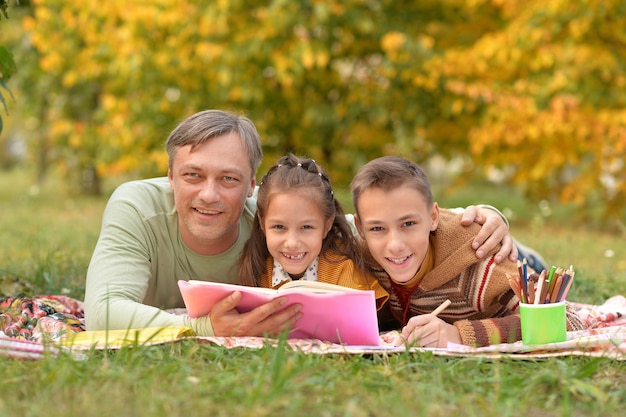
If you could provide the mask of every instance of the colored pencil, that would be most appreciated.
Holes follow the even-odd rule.
[[[524,283],[523,276],[524,276],[522,263],[519,259],[517,262],[518,269],[518,273],[517,282],[518,280],[521,295],[520,300],[522,300],[522,302],[526,302],[526,289]]]
[[[523,295],[520,288],[518,280],[516,280],[513,276],[508,273],[505,274],[508,280],[510,286],[513,291],[520,301],[523,302]]]
[[[527,259],[525,258],[524,257],[522,262],[523,276],[523,282],[526,293],[527,296],[528,294],[528,278]]]
[[[557,301],[564,301],[568,292],[571,287],[574,277],[573,265],[572,267],[570,264],[570,268],[566,271],[567,281],[562,284],[561,289],[557,297]]]
[[[552,266],[549,272],[544,269],[539,275],[535,272],[528,273],[528,264],[518,260],[518,276],[513,276],[508,273],[505,274],[511,288],[523,304],[543,304],[560,302],[565,300],[573,282],[574,272],[572,264],[568,269]]]
[[[561,277],[563,269],[559,267],[557,268],[556,268],[551,280],[549,280],[550,285],[549,286],[548,290],[548,294],[551,295],[555,286],[557,280],[560,275]]]
[[[547,296],[549,285],[549,283],[547,278],[547,274],[544,274],[542,291],[541,292],[540,300],[540,304],[542,304],[546,303]]]
[[[533,281],[532,280],[528,280],[528,304],[534,304],[535,296],[536,296],[535,291],[535,286]]]
[[[550,284],[552,283],[552,279],[554,278],[554,274],[556,271],[556,266],[552,265],[550,268],[550,272],[548,274],[548,284]],[[550,289],[550,286],[548,285],[548,289]]]
[[[556,266],[552,266],[548,275],[548,282],[551,283],[552,281],[557,268]]]
[[[558,301],[557,300],[558,293],[562,285],[563,281],[563,277],[564,276],[560,275],[555,279],[555,284],[550,294],[550,303],[554,303]]]
[[[545,299],[545,294],[542,299],[542,296],[543,290],[546,272],[544,268],[539,276],[538,281],[536,293],[536,295],[534,299],[534,304],[543,304],[543,303]]]

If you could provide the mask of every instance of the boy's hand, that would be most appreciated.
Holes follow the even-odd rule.
[[[476,255],[480,260],[490,251],[500,243],[502,248],[496,253],[495,259],[496,263],[501,263],[504,259],[508,257],[510,261],[515,262],[518,257],[518,253],[517,248],[514,244],[507,225],[498,212],[484,207],[472,206],[467,207],[464,212],[462,217],[461,224],[467,226],[474,222],[482,226],[479,232],[474,239],[472,246],[476,251]]]
[[[266,334],[276,336],[293,325],[302,316],[300,304],[291,305],[281,310],[286,302],[286,298],[282,297],[260,306],[249,312],[245,313],[240,313],[235,309],[241,300],[241,292],[237,291],[217,302],[214,306],[210,314],[211,322],[215,336],[262,336]]]
[[[461,341],[460,334],[455,326],[447,323],[432,314],[422,314],[424,315],[415,316],[410,319],[407,324],[402,330],[402,336],[408,345],[415,345],[423,347],[438,348],[446,348],[449,341],[460,345]]]

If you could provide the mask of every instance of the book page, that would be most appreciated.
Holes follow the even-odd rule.
[[[359,290],[328,283],[316,281],[300,280],[294,280],[284,284],[277,289],[275,289],[260,287],[242,286],[234,284],[227,284],[231,289],[233,291],[257,292],[267,294],[274,294],[278,291],[293,290],[301,290],[307,292],[317,292],[321,293],[334,292],[359,291]],[[208,283],[207,281],[193,280],[189,280],[188,283],[196,285],[207,285],[214,286],[216,283]],[[220,284],[218,285],[222,286],[225,284]]]
[[[286,283],[279,287],[277,291],[282,291],[287,290],[296,289],[304,291],[321,292],[337,292],[356,291],[360,290],[350,288],[328,283],[316,281],[300,280],[295,280]]]
[[[220,287],[230,289],[231,291],[235,291],[256,292],[265,294],[274,295],[277,290],[269,288],[245,286],[241,285],[233,284],[217,283],[209,281],[193,280],[189,280],[188,283],[195,285],[202,285],[214,287],[216,284]]]

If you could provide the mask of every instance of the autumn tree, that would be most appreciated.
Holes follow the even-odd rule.
[[[386,54],[397,54],[400,37],[411,40],[410,61],[400,63],[405,74],[419,72],[422,65],[433,53],[432,37],[419,35],[422,24],[442,13],[421,13],[439,2],[422,2],[419,7],[408,1],[403,5],[413,19],[396,16],[400,3],[351,1],[315,2],[265,2],[221,1],[207,5],[199,1],[141,3],[87,1],[77,4],[59,1],[33,1],[33,16],[24,20],[24,30],[31,35],[43,76],[59,87],[48,89],[47,120],[41,123],[53,133],[54,147],[65,151],[58,161],[69,169],[84,171],[92,164],[100,175],[134,171],[143,176],[164,170],[162,141],[177,121],[194,111],[209,107],[240,109],[252,116],[263,135],[268,164],[288,150],[311,155],[325,162],[336,180],[345,185],[360,164],[382,152],[407,154],[423,160],[435,149],[419,138],[419,131],[426,119],[420,114],[432,98],[419,90],[409,91]],[[392,30],[400,21],[405,31]]]
[[[94,178],[128,172],[138,176],[165,174],[166,164],[162,141],[179,120],[203,108],[223,108],[244,111],[255,121],[263,137],[267,166],[287,151],[310,155],[327,166],[336,182],[344,186],[364,161],[383,154],[399,154],[422,162],[434,155],[463,158],[469,170],[498,168],[535,198],[558,198],[584,206],[601,205],[616,217],[624,205],[624,97],[624,7],[619,0],[566,2],[559,0],[453,0],[393,1],[389,0],[265,1],[222,0],[213,2],[156,0],[149,2],[32,0],[32,16],[24,19],[22,26],[38,59],[29,94],[43,94],[46,102],[38,118],[40,131],[48,133],[55,163],[70,173],[92,172]]]
[[[0,44],[0,102],[7,113],[7,107],[5,95],[12,97],[12,94],[7,85],[7,80],[16,72],[16,67],[13,55],[6,46]],[[4,19],[8,19],[7,9],[8,11],[9,4],[8,0],[0,0],[0,23]],[[3,121],[1,113],[0,115],[0,133],[2,133],[3,127]]]
[[[623,220],[626,201],[626,72],[626,4],[619,0],[543,1],[521,1],[477,0],[467,3],[467,11],[471,13],[478,8],[490,7],[497,11],[505,24],[485,33],[472,44],[449,49],[429,62],[427,75],[417,81],[415,88],[444,89],[444,99],[439,102],[441,114],[464,122],[459,127],[466,131],[465,139],[472,157],[471,167],[497,168],[506,174],[509,181],[520,186],[534,199],[558,199],[565,202],[573,202],[588,214],[603,207],[606,217]],[[431,135],[436,136],[438,132],[428,129]]]

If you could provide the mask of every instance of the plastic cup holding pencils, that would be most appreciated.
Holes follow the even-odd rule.
[[[522,341],[526,345],[531,345],[562,342],[566,341],[567,329],[565,299],[574,279],[573,265],[566,269],[553,266],[548,273],[545,269],[539,274],[535,272],[529,273],[526,258],[522,262],[518,262],[518,268],[519,276],[512,276],[507,274],[510,286],[519,299]]]
[[[562,342],[566,341],[566,314],[565,301],[545,304],[536,304],[520,303],[520,313],[522,340],[524,345],[532,345]]]

